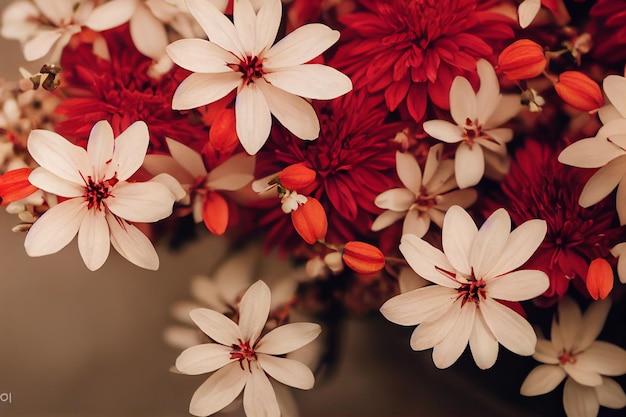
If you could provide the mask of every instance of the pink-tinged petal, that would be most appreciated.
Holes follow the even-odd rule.
[[[483,129],[490,129],[501,126],[515,116],[523,109],[520,100],[519,95],[515,94],[508,94],[500,97],[495,110],[491,115],[487,121],[483,121]]]
[[[419,324],[413,332],[410,339],[410,345],[413,350],[418,351],[432,348],[443,340],[449,333],[452,329],[462,313],[461,306],[461,302],[454,302],[445,313],[436,319]]]
[[[225,50],[230,51],[242,58],[246,56],[244,49],[237,32],[232,22],[209,0],[186,0],[186,4],[189,11],[199,24],[207,35],[210,41],[216,44]]]
[[[32,257],[42,256],[52,254],[57,252],[66,246],[76,235],[82,222],[84,217],[87,213],[87,202],[80,198],[74,198],[63,202],[51,208],[42,215],[30,228],[24,242],[25,249],[27,254]]]
[[[405,187],[412,192],[414,198],[416,196],[421,194],[422,180],[422,171],[414,156],[408,153],[396,152],[396,169],[398,176]],[[431,152],[429,152],[429,161],[431,158]]]
[[[258,354],[258,360],[264,371],[279,382],[292,387],[304,390],[308,390],[314,387],[314,376],[310,369],[301,362],[291,359],[272,356],[264,354]]]
[[[482,147],[476,145],[470,148],[467,143],[463,142],[458,146],[455,157],[455,178],[460,189],[468,188],[477,184],[482,179],[485,169],[485,165]]]
[[[269,136],[272,122],[271,115],[266,96],[259,87],[260,83],[251,83],[241,89],[237,95],[235,104],[236,126],[237,134],[242,145],[248,154],[254,155],[260,150],[267,140]]]
[[[383,192],[376,197],[374,201],[377,207],[398,212],[406,212],[415,201],[416,195],[408,189],[404,188],[394,188]]]
[[[486,288],[489,297],[496,299],[511,301],[522,301],[531,299],[540,295],[549,288],[550,281],[546,273],[536,270],[518,270],[495,278],[489,281]]]
[[[231,320],[224,315],[213,310],[203,308],[190,311],[190,316],[194,323],[209,337],[219,343],[225,346],[230,346],[239,343],[239,340],[243,340],[243,337],[238,326]]]
[[[114,187],[113,192],[113,196],[106,198],[105,203],[112,213],[121,218],[133,222],[154,222],[169,216],[172,212],[172,206],[174,202],[174,197],[167,187],[160,183],[156,182],[130,183],[123,182]]]
[[[151,242],[138,228],[131,224],[110,214],[107,214],[107,220],[111,235],[111,244],[118,253],[130,262],[142,268],[152,270],[157,270],[159,266],[159,258]]]
[[[613,159],[626,153],[613,144],[606,140],[600,140],[594,137],[579,140],[570,145],[559,154],[558,159],[560,163],[583,168],[595,168],[603,166]]]
[[[525,29],[532,22],[539,11],[541,7],[541,0],[524,0],[518,7],[518,12],[520,27]]]
[[[611,249],[611,253],[614,257],[618,258],[617,269],[619,279],[621,283],[626,284],[626,243],[623,242],[616,245]]]
[[[289,34],[274,45],[271,48],[264,56],[264,68],[270,71],[277,68],[288,67],[302,64],[309,61],[318,56],[339,40],[340,35],[339,31],[333,30],[325,25],[317,23],[312,23],[300,27]]]
[[[476,96],[472,87],[468,80],[464,77],[456,76],[453,81],[450,90],[450,110],[452,118],[458,126],[465,126],[467,118],[474,123],[478,115],[478,112]]]
[[[243,405],[246,417],[280,417],[280,411],[273,388],[266,375],[261,368],[257,366],[253,366],[250,370],[244,391],[243,398]]]
[[[256,19],[256,24],[253,51],[256,55],[262,55],[266,52],[269,51],[276,38],[280,26],[282,14],[282,3],[278,0],[271,0],[269,1],[265,1],[263,5],[259,10]]]
[[[602,381],[601,375],[593,369],[586,369],[582,367],[572,363],[567,362],[561,365],[569,376],[577,382],[583,385],[588,386],[597,386],[601,385]]]
[[[9,39],[14,39],[23,42],[41,27],[37,22],[35,16],[39,16],[41,13],[33,3],[29,2],[11,2],[2,11],[0,32],[0,36]]]
[[[254,346],[266,323],[268,318],[270,308],[271,296],[270,289],[264,282],[259,280],[250,286],[242,298],[239,305],[239,327],[244,341],[249,341],[251,346]]]
[[[172,107],[175,110],[186,110],[196,108],[216,101],[224,97],[229,93],[240,85],[242,81],[241,73],[230,72],[205,74],[206,73],[195,73],[188,76],[178,87],[173,96]]]
[[[302,98],[275,87],[260,79],[257,83],[264,95],[271,112],[285,128],[301,139],[306,140],[312,140],[318,138],[320,129],[319,121],[316,113],[311,104]]]
[[[280,68],[267,73],[263,76],[270,84],[289,93],[299,96],[312,99],[327,100],[338,97],[352,90],[352,82],[348,77],[337,70],[328,66],[317,64],[305,64],[296,66]]]
[[[29,182],[36,187],[58,196],[67,197],[69,198],[82,196],[85,191],[85,187],[74,182],[68,181],[56,175],[44,168],[38,167],[31,172],[28,178]]]
[[[571,378],[568,378],[565,383],[563,394],[563,404],[565,412],[568,417],[597,417],[599,410],[599,402],[598,397],[593,387],[585,386],[578,383]]]
[[[115,140],[115,147],[111,161],[107,166],[107,179],[117,175],[118,181],[125,181],[139,169],[143,163],[147,150],[149,142],[149,132],[146,123],[142,121],[136,121],[120,134]],[[90,141],[92,140],[92,136],[90,136]]]
[[[506,348],[514,353],[523,356],[531,356],[535,351],[537,338],[531,325],[520,315],[509,308],[487,297],[480,300],[480,308],[482,315],[496,339]]]
[[[559,359],[560,353],[555,348],[552,342],[547,340],[540,337],[538,338],[533,358],[538,361],[543,363],[548,364],[556,365],[560,363]]]
[[[577,351],[584,351],[594,342],[602,330],[606,319],[611,307],[611,301],[609,297],[607,299],[595,302],[590,305],[584,313],[575,344],[574,349]]]
[[[425,212],[421,212],[417,210],[410,210],[406,215],[405,219],[403,223],[402,234],[411,234],[421,238],[428,232],[430,225],[430,219],[429,214]]]
[[[92,10],[85,24],[88,28],[98,32],[114,28],[128,22],[135,12],[138,2],[135,0],[110,0],[109,2],[103,3]],[[144,30],[148,30],[150,28],[144,28]]]
[[[190,375],[195,375],[212,372],[227,365],[231,361],[230,354],[232,347],[214,343],[208,343],[190,347],[183,351],[176,360],[175,365],[178,371]]]
[[[478,309],[474,323],[474,327],[469,338],[469,344],[473,358],[477,366],[481,369],[489,369],[494,365],[497,359],[499,349],[499,345],[497,340],[489,328],[480,311]]]
[[[469,338],[473,328],[476,314],[476,304],[471,302],[461,307],[461,312],[458,318],[448,334],[440,343],[434,346],[432,358],[435,366],[441,369],[447,368],[456,362],[468,345]]]
[[[209,174],[207,184],[211,189],[218,190],[223,190],[234,191],[242,188],[251,182],[254,178],[255,157],[240,152],[239,154],[232,156],[220,165],[213,169]]]
[[[162,22],[146,7],[141,3],[136,9],[130,20],[129,26],[131,37],[135,46],[140,53],[153,59],[159,59],[165,52],[165,48],[169,42],[166,29]]]
[[[575,301],[566,295],[559,301],[558,308],[558,316],[554,317],[558,320],[558,326],[554,327],[554,322],[551,329],[551,338],[557,350],[565,349],[570,350],[574,345],[576,341],[582,321],[580,309]]]
[[[459,126],[443,120],[431,120],[423,123],[423,130],[432,137],[447,143],[457,143],[463,141],[463,131]]]
[[[436,211],[445,212],[453,205],[457,205],[461,207],[466,208],[475,203],[478,197],[478,193],[473,187],[461,190],[455,190],[442,195],[438,195],[435,199],[436,203],[434,207]],[[433,211],[432,209],[429,213]]]
[[[58,26],[70,19],[74,13],[75,1],[69,0],[57,0],[55,3],[55,7],[49,7],[49,1],[43,0],[33,0],[41,13],[53,23]]]
[[[80,174],[81,172],[91,176],[92,170],[86,150],[71,143],[61,136],[54,132],[43,130],[34,130],[29,134],[27,145],[29,153],[36,162],[41,166],[56,175],[66,180],[80,185],[84,185],[84,181]]]
[[[488,277],[495,277],[514,270],[524,264],[535,252],[545,238],[547,231],[547,223],[543,220],[534,219],[525,222],[510,233],[500,257],[495,263],[487,272]]]
[[[271,331],[260,340],[255,347],[256,352],[272,355],[282,355],[293,351],[309,343],[318,337],[322,329],[318,324],[312,323],[290,323],[276,328]]]
[[[608,196],[617,186],[626,174],[626,155],[622,155],[610,161],[603,167],[598,170],[586,183],[579,197],[579,204],[583,207],[589,207],[599,202]]]
[[[234,362],[218,370],[207,379],[195,392],[191,400],[189,411],[191,414],[199,417],[213,414],[221,410],[233,401],[241,392],[246,384],[248,377],[248,371],[241,368],[238,362]]]
[[[442,316],[451,308],[457,297],[458,293],[454,289],[432,285],[395,296],[388,300],[381,306],[380,311],[387,320],[400,325],[409,326],[415,325],[423,322],[435,320]]]
[[[167,155],[154,154],[150,154],[145,157],[142,167],[151,174],[156,175],[160,173],[166,173],[176,178],[180,183],[188,185],[192,184],[197,179],[193,176],[181,165],[173,158]]]
[[[626,374],[626,350],[615,345],[602,341],[595,341],[583,352],[576,356],[576,367],[587,371],[609,376],[618,376]]]
[[[511,141],[513,137],[513,130],[508,128],[495,128],[484,131],[485,136],[487,136],[487,139],[479,138],[475,141],[485,148],[497,153],[501,155],[506,155],[506,148],[505,144]]]
[[[599,402],[602,406],[614,409],[618,409],[626,407],[626,394],[619,384],[612,379],[603,377],[602,380],[603,381],[602,385],[595,387]]]
[[[475,276],[486,280],[492,277],[488,273],[492,268],[501,258],[501,254],[511,232],[511,224],[510,217],[505,209],[501,208],[492,213],[489,217],[483,224],[476,235],[470,253],[470,264],[472,265]]]
[[[166,187],[175,201],[180,201],[187,196],[187,192],[185,190],[178,181],[172,176],[166,173],[162,173],[155,176],[149,182],[162,184]]]
[[[230,52],[211,42],[201,39],[181,39],[170,44],[166,47],[166,51],[169,57],[179,66],[193,72],[200,73],[229,73],[233,70],[226,64],[238,64],[240,60]]]
[[[473,244],[478,232],[478,229],[470,215],[464,209],[459,206],[452,206],[445,214],[442,232],[442,244],[445,255],[454,268],[465,275],[470,276],[472,272],[472,266],[470,263],[470,254]]]
[[[78,233],[78,246],[82,259],[89,270],[94,271],[100,268],[104,263],[108,257],[110,250],[110,231],[103,211],[91,209],[87,211],[80,226]]]
[[[112,159],[114,148],[114,136],[112,128],[108,121],[103,120],[96,123],[91,129],[87,146],[87,153],[93,169],[94,180],[98,181],[102,179],[106,179],[111,178],[107,175],[107,168]],[[86,172],[82,175],[88,175]],[[145,156],[145,150],[143,156]]]
[[[44,57],[49,53],[59,39],[63,36],[64,32],[58,28],[54,30],[42,30],[37,33],[37,35],[27,41],[23,47],[23,52],[24,56],[27,61],[34,61]]]
[[[486,123],[500,105],[500,87],[496,73],[492,65],[486,59],[479,59],[476,64],[481,86],[476,94],[476,107],[477,111],[476,118],[482,123],[484,128]],[[460,125],[464,124],[465,120],[463,120],[463,123],[459,123]],[[517,97],[517,101],[519,102],[519,97]]]
[[[170,153],[175,160],[191,174],[193,178],[203,177],[207,175],[207,171],[205,167],[203,159],[199,153],[180,142],[167,138],[166,140]]]
[[[621,115],[623,119],[626,118],[626,80],[624,77],[616,75],[608,75],[603,82],[603,89],[607,97],[611,103]]]
[[[461,285],[455,280],[456,272],[454,268],[450,263],[444,253],[416,236],[406,234],[402,236],[399,248],[409,265],[416,273],[434,283],[450,288],[457,288]]]
[[[371,230],[375,232],[379,231],[404,218],[406,213],[404,212],[398,212],[390,210],[386,210],[378,216],[376,218],[372,224]]]
[[[563,368],[553,365],[539,365],[530,372],[522,384],[520,389],[520,393],[525,396],[534,396],[546,394],[552,391],[564,380],[567,375]]]
[[[605,106],[601,107],[598,111],[598,116],[601,122],[605,124],[612,120],[625,117],[620,114],[620,113],[614,106],[610,104],[606,104]]]
[[[256,19],[257,21],[256,14],[249,0],[234,0],[233,5],[233,23],[246,56],[255,56],[256,52],[254,48],[256,27],[257,26]]]

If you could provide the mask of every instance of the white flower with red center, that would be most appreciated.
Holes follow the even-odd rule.
[[[452,205],[459,205],[465,208],[476,202],[477,193],[474,189],[454,190],[457,186],[454,176],[454,164],[452,160],[442,160],[443,143],[430,148],[423,172],[414,157],[411,154],[396,152],[396,170],[401,181],[406,188],[396,188],[388,190],[378,195],[375,200],[375,204],[386,211],[377,217],[372,225],[372,231],[378,231],[386,227],[403,218],[403,234],[413,234],[420,238],[424,236],[429,229],[431,221],[442,228],[445,211]]]
[[[482,369],[491,368],[497,359],[499,343],[516,354],[528,356],[535,352],[536,336],[530,324],[519,314],[503,304],[499,300],[516,302],[533,298],[543,293],[550,286],[546,273],[534,270],[514,270],[528,260],[544,239],[546,232],[546,222],[542,220],[529,220],[512,232],[510,218],[505,209],[496,210],[478,230],[471,216],[459,206],[452,206],[445,215],[442,232],[443,252],[416,236],[408,234],[402,236],[400,250],[413,270],[419,275],[435,284],[398,295],[387,301],[379,310],[388,320],[401,325],[419,325],[413,333],[410,343],[413,350],[423,350],[433,347],[433,361],[438,368],[447,368],[455,362],[469,344],[475,362]]]
[[[176,361],[176,367],[180,372],[193,375],[214,372],[197,390],[193,395],[190,406],[190,413],[197,416],[208,416],[221,410],[229,404],[243,391],[243,405],[247,417],[265,416],[279,417],[280,413],[275,393],[268,376],[283,384],[301,389],[311,389],[314,384],[314,376],[307,366],[297,361],[279,356],[301,348],[317,338],[321,331],[320,325],[312,323],[292,323],[281,326],[260,337],[269,315],[271,299],[270,290],[263,281],[257,281],[244,294],[239,305],[239,322],[235,323],[221,313],[208,309],[195,309],[190,314],[192,320],[215,342],[193,346],[183,351]]]
[[[185,79],[178,88],[173,98],[173,108],[179,110],[195,108],[219,100],[236,88],[237,94],[235,105],[237,134],[245,150],[250,154],[256,154],[269,137],[273,114],[284,126],[301,139],[311,140],[318,137],[320,128],[318,118],[313,108],[303,97],[311,99],[332,99],[349,92],[353,88],[350,79],[335,69],[319,64],[304,64],[322,53],[339,39],[339,33],[322,24],[309,24],[295,30],[273,46],[281,21],[282,5],[280,0],[267,0],[256,14],[249,0],[234,0],[233,23],[208,0],[186,0],[189,10],[207,34],[209,41],[198,39],[183,39],[170,44],[166,51],[176,64],[194,73]]]
[[[552,391],[566,378],[563,394],[563,406],[568,417],[594,417],[598,415],[600,405],[615,409],[626,407],[626,395],[618,383],[605,376],[617,376],[626,374],[626,350],[609,343],[595,340],[602,330],[611,305],[609,299],[591,304],[583,316],[576,302],[565,296],[558,304],[558,314],[553,318],[550,341],[539,337],[534,358],[543,363],[531,371],[520,388],[521,395],[532,396],[541,395]]]
[[[126,181],[142,164],[147,150],[149,139],[148,128],[144,122],[135,122],[115,139],[111,126],[105,121],[99,121],[92,129],[86,150],[71,143],[56,133],[43,130],[33,130],[28,139],[28,152],[40,166],[30,174],[29,181],[38,188],[64,198],[62,202],[46,211],[31,227],[25,239],[25,248],[28,256],[41,256],[56,253],[64,247],[78,234],[78,248],[86,265],[91,271],[100,268],[107,259],[111,245],[124,257],[140,267],[156,270],[159,263],[156,251],[147,237],[129,222],[149,223],[163,219],[171,214],[174,201],[184,196],[184,191],[173,177],[164,174],[144,183],[133,183]]]
[[[481,59],[477,63],[477,71],[480,78],[480,88],[476,94],[467,78],[458,76],[454,79],[450,91],[450,113],[455,123],[442,120],[431,120],[423,123],[423,128],[430,136],[447,143],[459,143],[455,156],[455,175],[459,188],[463,189],[477,184],[481,179],[485,171],[485,157],[483,148],[502,156],[506,155],[506,145],[513,137],[513,131],[508,128],[497,128],[518,113],[521,107],[518,95],[501,96],[498,79],[494,69],[486,60]]]

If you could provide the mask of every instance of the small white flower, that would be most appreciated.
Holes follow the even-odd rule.
[[[438,368],[450,367],[464,351],[468,343],[476,364],[482,369],[490,368],[495,363],[498,353],[498,342],[514,353],[527,356],[535,352],[536,336],[531,326],[522,316],[497,300],[518,301],[531,299],[543,293],[549,287],[549,279],[544,272],[533,270],[512,271],[527,261],[544,239],[547,226],[544,220],[529,220],[511,232],[510,216],[503,208],[495,211],[478,230],[469,214],[459,206],[453,206],[446,212],[442,232],[443,252],[413,235],[407,234],[403,235],[400,248],[410,267],[420,276],[436,284],[410,291],[391,298],[379,310],[388,320],[401,325],[419,325],[413,333],[410,343],[413,350],[423,350],[433,347],[433,361]]]
[[[513,131],[508,128],[496,128],[518,114],[521,107],[518,96],[501,96],[498,79],[494,69],[486,60],[482,59],[477,62],[477,71],[480,78],[480,85],[479,92],[475,93],[469,81],[463,77],[457,76],[453,81],[450,91],[450,112],[455,124],[442,120],[431,120],[423,123],[424,130],[431,136],[444,142],[451,143],[460,143],[457,149],[455,157],[455,173],[457,184],[462,189],[475,185],[482,179],[485,169],[483,147],[500,155],[506,155],[506,143],[512,139]]]
[[[285,195],[281,199],[281,208],[284,213],[288,214],[298,209],[300,205],[304,205],[307,201],[307,197],[303,195],[299,194],[295,191],[287,191]]]
[[[602,329],[611,305],[609,299],[593,303],[583,315],[575,302],[566,296],[558,304],[558,315],[554,317],[551,330],[551,341],[539,337],[534,358],[544,364],[533,369],[522,384],[520,391],[522,395],[531,396],[541,395],[552,391],[566,378],[563,395],[563,406],[568,417],[597,417],[600,405],[611,408],[618,409],[626,406],[626,395],[618,383],[605,376],[618,376],[626,373],[626,350],[606,342],[596,340]]]
[[[270,290],[263,281],[257,281],[244,294],[239,305],[239,320],[237,324],[218,312],[207,309],[195,309],[190,314],[192,320],[215,342],[194,346],[185,350],[176,360],[176,367],[180,372],[193,375],[214,372],[197,390],[193,395],[190,406],[190,413],[197,416],[207,416],[219,411],[228,405],[243,391],[243,404],[245,413],[249,417],[265,416],[270,417],[280,417],[280,412],[275,393],[268,375],[283,384],[301,389],[311,389],[314,384],[314,376],[307,366],[297,361],[279,356],[298,349],[316,339],[322,330],[319,325],[312,323],[292,323],[281,326],[260,337],[268,317],[271,299]]]
[[[32,184],[43,190],[67,199],[51,208],[40,217],[31,228],[25,239],[25,248],[28,256],[41,256],[55,253],[64,247],[78,234],[78,248],[86,265],[91,271],[100,268],[107,259],[111,245],[124,257],[140,267],[157,270],[158,266],[158,257],[149,239],[129,222],[154,222],[171,215],[173,202],[184,195],[184,191],[174,179],[164,174],[144,183],[131,183],[126,181],[142,165],[149,141],[148,128],[144,122],[135,122],[115,139],[110,124],[103,120],[93,126],[86,150],[71,143],[56,133],[43,130],[32,130],[28,140],[28,152],[40,166],[31,173],[29,179]]]
[[[236,88],[237,94],[235,105],[237,135],[248,154],[256,154],[266,141],[270,133],[273,114],[284,126],[301,139],[313,140],[319,136],[319,122],[313,106],[301,97],[313,99],[333,99],[353,89],[350,79],[335,69],[319,64],[304,64],[325,51],[339,39],[339,32],[321,24],[308,24],[294,31],[273,46],[281,21],[282,5],[280,0],[267,0],[256,14],[249,0],[234,0],[233,23],[208,0],[186,0],[189,10],[207,34],[209,41],[198,39],[182,39],[169,45],[166,50],[172,60],[181,67],[194,72],[181,83],[173,97],[173,108],[179,110],[190,109],[219,100]]]

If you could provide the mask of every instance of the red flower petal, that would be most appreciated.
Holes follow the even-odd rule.
[[[28,178],[33,169],[29,168],[22,168],[9,171],[0,176],[0,205],[4,206],[8,204],[22,199],[28,196],[38,190],[38,188],[32,185],[28,180]]]
[[[586,283],[587,289],[594,300],[605,299],[610,293],[613,287],[614,277],[612,268],[608,262],[602,258],[596,258],[590,263],[586,279]]]
[[[203,210],[202,215],[204,223],[210,232],[216,235],[222,235],[225,231],[227,227],[229,219],[229,209],[227,201],[223,196],[216,192],[209,192],[203,201]]]

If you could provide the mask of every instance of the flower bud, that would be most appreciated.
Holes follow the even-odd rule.
[[[545,57],[543,48],[537,43],[527,39],[521,39],[511,44],[502,51],[498,59],[498,69],[504,73],[510,80],[520,80],[533,78],[541,74],[547,65],[547,61]]]
[[[289,166],[282,170],[278,175],[281,185],[285,188],[291,190],[299,190],[311,184],[316,179],[316,172],[313,170],[307,167],[302,163],[297,163]]]
[[[345,244],[342,258],[346,265],[355,272],[362,274],[371,274],[379,271],[385,266],[385,261],[383,253],[375,246],[363,242],[353,241]]]
[[[576,71],[565,71],[559,75],[559,81],[554,86],[557,93],[566,103],[580,110],[587,111],[592,111],[598,109],[604,105],[604,99],[600,88],[598,84],[583,73]]]
[[[602,258],[596,258],[590,263],[586,279],[586,285],[590,295],[594,300],[605,299],[610,293],[613,287],[614,277],[612,268],[608,262]]]
[[[326,214],[320,202],[316,199],[308,196],[306,202],[291,212],[291,217],[293,225],[299,235],[309,244],[315,244],[318,239],[324,239],[326,235],[328,227],[328,222]]]
[[[39,189],[29,182],[28,178],[33,169],[29,168],[18,168],[20,169],[11,170],[6,172],[2,175],[0,175],[0,205],[5,205],[23,199]]]
[[[217,113],[209,131],[209,141],[214,149],[223,154],[229,154],[233,152],[238,145],[239,141],[236,131],[236,123],[234,110],[230,108],[224,108]]]
[[[216,192],[209,192],[204,198],[202,205],[202,216],[204,224],[210,232],[216,235],[220,235],[224,234],[229,222],[229,210],[228,203],[223,196]]]

